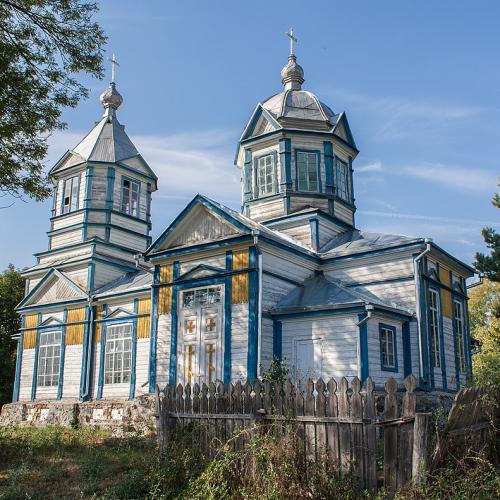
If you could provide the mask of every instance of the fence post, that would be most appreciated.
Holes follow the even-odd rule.
[[[430,430],[431,413],[416,413],[414,423],[413,445],[412,468],[412,478],[414,483],[421,484],[425,482],[426,478],[428,462]]]

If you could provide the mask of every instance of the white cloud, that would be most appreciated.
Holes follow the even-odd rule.
[[[497,183],[497,177],[493,173],[479,168],[448,165],[437,163],[425,163],[417,165],[404,167],[399,171],[402,175],[406,175],[417,178],[432,181],[448,187],[464,191],[470,191],[490,193]]]
[[[379,172],[383,170],[382,164],[381,161],[375,160],[377,161],[370,162],[364,165],[358,166],[355,167],[356,172],[362,173],[369,172]]]

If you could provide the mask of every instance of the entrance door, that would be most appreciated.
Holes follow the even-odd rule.
[[[179,380],[182,384],[204,383],[208,384],[222,378],[222,306],[223,302],[221,286],[213,286],[183,291],[180,304],[179,324],[178,355],[179,364],[178,368]]]

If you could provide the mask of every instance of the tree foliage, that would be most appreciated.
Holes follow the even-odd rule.
[[[473,355],[473,373],[474,381],[477,385],[500,387],[500,283],[486,280],[482,284],[471,289],[469,293],[469,313],[471,332],[472,338],[480,343],[480,348],[478,352]]]
[[[486,227],[482,230],[482,234],[487,247],[491,252],[490,256],[482,253],[476,253],[476,260],[474,265],[477,270],[491,280],[500,282],[500,236],[492,227]],[[500,209],[500,197],[499,193],[495,193],[491,201],[493,206]]]
[[[91,19],[97,10],[96,4],[83,0],[0,0],[0,194],[18,197],[26,195],[40,201],[50,195],[50,188],[43,170],[48,147],[47,140],[52,132],[66,126],[60,119],[63,107],[75,107],[81,98],[88,96],[88,91],[76,78],[80,72],[96,77],[102,77],[102,48],[106,38],[100,26]]]
[[[17,342],[11,337],[18,332],[20,327],[20,321],[19,316],[15,311],[15,307],[22,299],[24,295],[24,281],[20,274],[13,265],[9,265],[7,269],[0,275],[0,405],[11,401],[15,368]]]

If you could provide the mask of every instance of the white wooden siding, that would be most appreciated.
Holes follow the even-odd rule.
[[[54,249],[73,244],[82,242],[82,229],[80,228],[78,229],[72,230],[59,234],[54,235],[50,237],[51,241],[51,249]]]
[[[80,213],[69,214],[64,217],[57,219],[53,221],[52,229],[55,230],[70,226],[76,224],[83,223],[83,216],[84,216],[83,212],[78,212]]]
[[[82,344],[78,344],[74,345],[67,345],[65,348],[64,373],[63,380],[63,388],[62,397],[70,399],[78,399],[79,397],[81,374],[82,350],[83,349]]]
[[[453,323],[451,319],[443,316],[443,335],[445,356],[447,385],[449,390],[453,390],[457,387],[455,355],[455,351],[453,327]]]
[[[236,304],[231,307],[232,320],[231,335],[231,380],[245,380],[247,376],[247,363],[248,341],[248,304]]]
[[[168,383],[169,379],[170,348],[171,332],[171,320],[172,322],[171,314],[163,314],[158,317],[157,340],[157,351],[156,374],[157,383],[160,387],[164,387]]]
[[[352,209],[347,207],[343,204],[337,201],[334,201],[334,215],[339,219],[349,224],[353,225],[353,214]]]
[[[259,374],[263,368],[263,370],[267,370],[272,362],[273,356],[273,322],[271,318],[264,317],[262,318],[261,335],[261,342],[260,346],[261,350],[260,360],[261,368],[259,365]]]
[[[150,338],[137,339],[136,362],[136,375],[135,396],[145,394],[149,392],[149,364],[150,342]]]
[[[20,384],[19,401],[27,401],[31,399],[31,395],[33,375],[34,364],[35,354],[35,349],[24,349],[22,356],[21,371]]]

